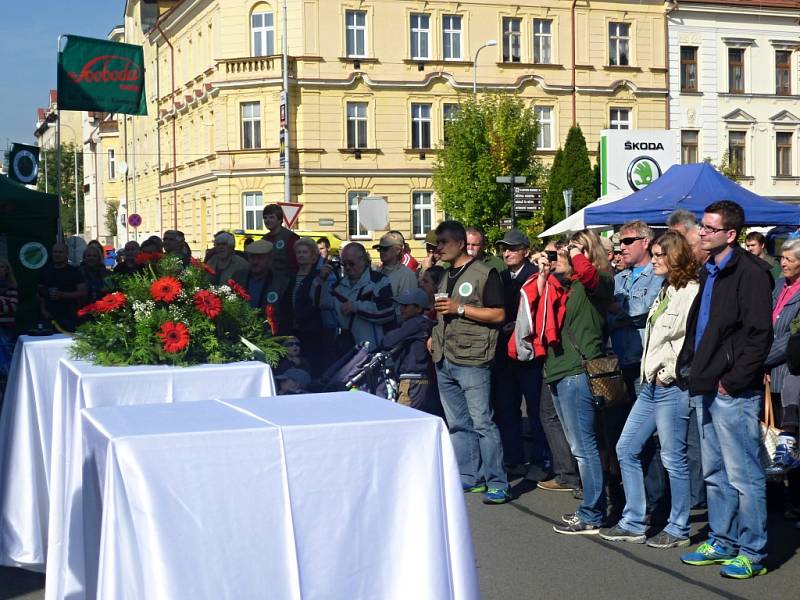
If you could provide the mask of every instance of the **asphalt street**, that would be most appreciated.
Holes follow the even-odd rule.
[[[467,495],[466,499],[473,533],[482,599],[488,600],[537,599],[615,600],[631,598],[724,598],[734,600],[792,600],[800,597],[800,531],[778,513],[770,514],[769,574],[751,580],[739,581],[724,579],[718,574],[719,567],[692,567],[681,564],[678,557],[686,549],[658,550],[637,544],[605,542],[596,536],[566,536],[555,534],[552,529],[562,513],[573,511],[577,503],[570,494],[543,491],[526,482],[517,480],[514,487],[516,497],[511,503],[500,506],[484,506],[478,494]],[[43,600],[44,576],[15,569],[0,569],[0,600]],[[693,515],[693,542],[704,541],[706,532],[705,511],[695,511]]]

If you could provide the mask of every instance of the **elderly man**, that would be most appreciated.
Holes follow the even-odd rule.
[[[381,265],[380,272],[389,278],[391,283],[393,296],[397,297],[407,290],[418,288],[416,274],[402,264],[405,242],[403,235],[397,231],[389,231],[381,237],[379,243],[372,247],[380,253]]]
[[[292,326],[292,311],[291,286],[292,280],[272,270],[272,256],[273,244],[265,240],[258,240],[249,245],[246,251],[247,260],[249,267],[244,279],[244,286],[250,297],[250,305],[255,308],[262,309],[269,319],[273,334],[280,335],[290,335]]]
[[[344,352],[358,343],[369,342],[372,348],[377,348],[384,336],[384,332],[396,325],[396,316],[390,280],[384,275],[370,268],[370,258],[366,249],[359,243],[350,243],[341,251],[341,262],[344,273],[344,277],[337,281],[331,281],[330,277],[333,267],[328,263],[320,270],[312,285],[312,297],[316,297],[320,308],[334,310],[338,317],[339,334],[337,338],[337,352]]]
[[[497,427],[494,423],[490,399],[491,383],[491,365],[494,360],[499,329],[505,318],[503,287],[498,271],[478,259],[467,255],[467,234],[463,226],[455,221],[445,221],[436,228],[439,251],[450,266],[440,283],[435,304],[438,320],[431,337],[431,353],[435,364],[440,395],[461,474],[462,486],[466,492],[485,493],[484,504],[503,504],[511,499],[507,476],[503,467],[503,447]]]
[[[701,247],[697,222],[695,214],[687,210],[679,209],[672,212],[667,219],[666,224],[669,230],[677,231],[687,240],[698,263],[703,264],[708,258],[708,252]]]
[[[215,285],[225,284],[231,279],[240,284],[244,282],[249,266],[248,261],[234,253],[235,243],[235,238],[233,234],[226,232],[220,232],[214,238],[214,252],[206,264],[215,272],[211,279]]]
[[[275,272],[285,276],[292,275],[298,270],[294,250],[294,244],[299,239],[298,235],[283,226],[284,214],[282,208],[276,204],[269,204],[263,208],[263,221],[268,231],[262,238],[272,243],[273,247],[272,267]]]
[[[136,259],[140,251],[140,247],[137,241],[130,240],[125,245],[122,254],[122,261],[115,266],[113,270],[114,274],[130,274],[136,271],[138,267]]]
[[[80,270],[76,267],[68,264],[68,247],[63,243],[57,243],[52,246],[51,257],[51,262],[43,268],[40,274],[38,289],[38,299],[41,317],[46,321],[53,321],[62,329],[68,331],[74,331],[78,323],[76,312],[87,296],[87,287]]]

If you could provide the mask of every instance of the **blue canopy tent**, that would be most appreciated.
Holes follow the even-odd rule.
[[[701,217],[706,206],[718,200],[730,200],[738,203],[744,208],[746,225],[800,225],[800,207],[764,198],[740,186],[720,173],[709,163],[674,165],[652,183],[639,191],[617,201],[600,206],[587,208],[584,213],[585,225],[615,225],[638,219],[654,225],[663,225],[669,214],[678,208],[688,210]]]

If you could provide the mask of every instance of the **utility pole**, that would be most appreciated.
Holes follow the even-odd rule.
[[[285,109],[286,126],[282,128],[284,151],[284,202],[291,202],[290,153],[290,139],[289,116],[290,112],[289,95],[289,82],[288,71],[289,67],[288,46],[288,23],[287,0],[283,0],[282,4],[283,22],[282,48],[283,60],[283,102]]]

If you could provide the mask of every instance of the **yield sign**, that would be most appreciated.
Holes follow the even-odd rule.
[[[284,215],[284,222],[287,228],[293,227],[303,207],[303,203],[276,202],[283,209]]]

